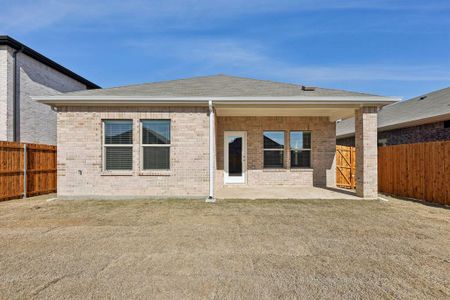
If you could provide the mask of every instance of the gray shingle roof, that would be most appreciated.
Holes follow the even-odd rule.
[[[220,97],[256,97],[260,96],[273,97],[306,96],[375,96],[368,94],[339,90],[319,88],[315,88],[314,91],[304,91],[301,85],[284,83],[231,76],[221,75],[212,75],[214,76],[195,77],[191,78],[124,86],[93,90],[73,92],[64,94],[70,96],[152,96],[175,97],[207,97],[211,96]]]
[[[410,99],[385,106],[378,112],[378,131],[388,130],[390,129],[406,127],[413,123],[416,125],[423,124],[430,122],[430,119],[441,117],[450,119],[450,87],[443,89]],[[345,137],[354,135],[355,127],[355,122],[353,118],[341,121],[337,124],[336,131],[337,137]]]

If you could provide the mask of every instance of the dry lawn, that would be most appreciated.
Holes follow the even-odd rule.
[[[201,201],[46,201],[41,199],[0,202],[0,299],[29,298],[126,298],[215,299],[322,298],[326,299],[385,298],[450,298],[450,210],[411,202],[392,199],[388,202],[340,200],[320,201],[224,201],[209,205]]]

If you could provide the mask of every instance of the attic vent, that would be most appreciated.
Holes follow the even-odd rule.
[[[315,91],[315,87],[306,86],[302,85],[302,87],[301,87],[303,91]]]
[[[428,97],[426,96],[422,96],[418,99],[420,100],[418,101],[426,99]]]

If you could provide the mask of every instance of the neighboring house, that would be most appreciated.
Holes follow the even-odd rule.
[[[30,99],[35,95],[53,95],[64,92],[98,88],[98,86],[67,69],[35,51],[8,36],[0,36],[0,141],[16,141],[33,143],[56,144],[56,113],[49,107]]]
[[[378,114],[378,146],[404,144],[446,140],[450,140],[450,87],[441,90],[383,107]],[[354,134],[355,132],[355,122],[354,117],[337,123],[337,145],[354,146],[355,142]]]
[[[214,200],[216,189],[237,185],[270,190],[270,186],[335,186],[335,120],[356,115],[360,140],[358,155],[357,195],[368,198],[377,198],[377,168],[376,121],[378,108],[397,100],[392,98],[350,92],[221,75],[217,75],[96,90],[75,92],[52,96],[34,97],[37,101],[53,106],[58,112],[58,197],[65,199],[82,198],[138,198],[207,197]]]

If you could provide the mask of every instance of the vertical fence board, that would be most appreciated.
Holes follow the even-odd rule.
[[[341,146],[337,145],[336,148],[336,182],[337,186],[341,187],[354,189],[356,185],[356,164],[355,147]]]
[[[19,198],[23,196],[23,183],[22,179],[23,175],[23,165],[21,157],[23,157],[23,144],[19,143],[0,142],[0,200],[6,200],[15,198]]]
[[[418,199],[440,204],[445,204],[450,205],[450,141],[445,141],[441,142],[434,142],[389,146],[379,148],[378,154],[379,166],[378,170],[379,182],[379,191],[384,193],[398,196]]]
[[[441,141],[439,142],[433,142],[387,146],[378,148],[378,183],[380,192],[397,196],[417,199],[440,204],[450,205],[450,141]],[[350,185],[351,179],[350,172],[355,172],[356,167],[354,163],[354,159],[349,161],[353,162],[351,166],[353,171],[348,171],[349,167],[348,161],[348,152],[355,154],[355,147],[336,146],[336,183],[338,187],[354,188],[355,186]]]
[[[43,194],[56,192],[56,146],[35,144],[27,144],[27,155],[26,159],[27,165],[27,196],[33,196]],[[24,196],[24,144],[12,142],[0,142],[0,201],[11,199],[20,198]]]

